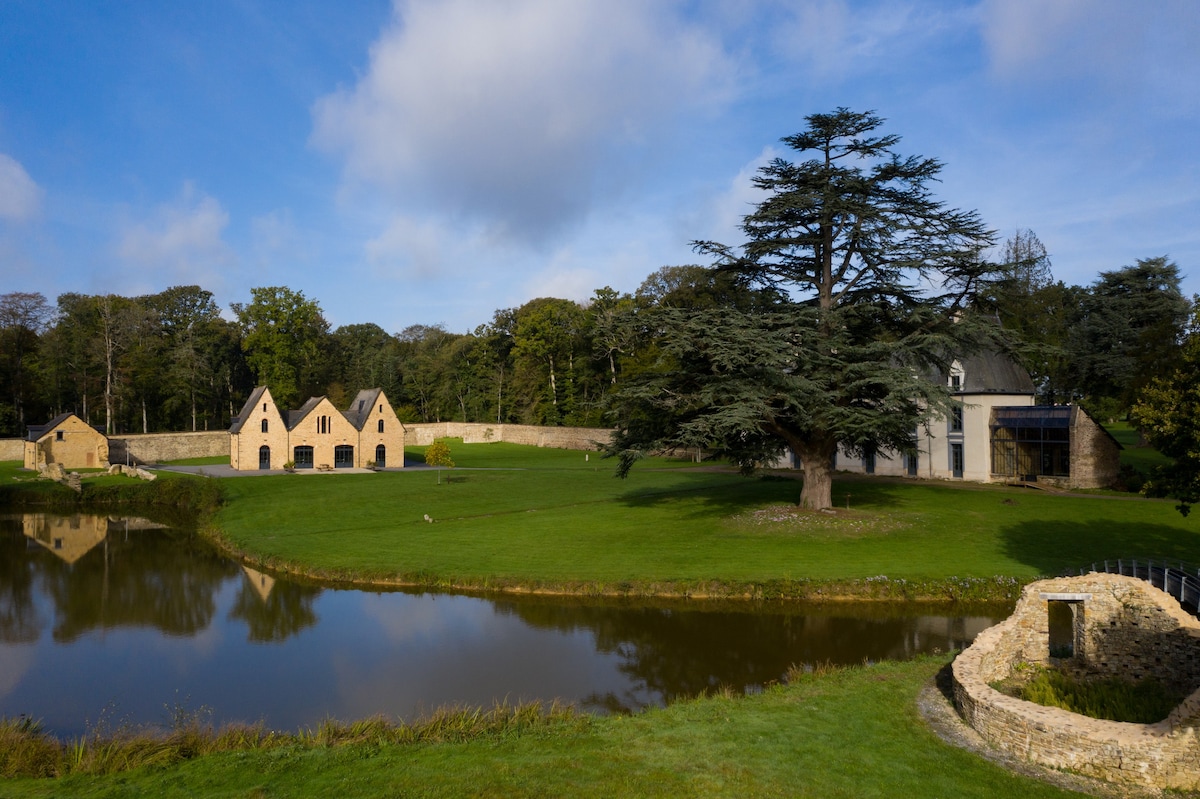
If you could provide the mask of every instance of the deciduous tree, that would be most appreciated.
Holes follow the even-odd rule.
[[[1200,297],[1196,297],[1190,332],[1173,368],[1151,381],[1142,391],[1130,414],[1132,420],[1140,428],[1150,444],[1173,460],[1171,465],[1159,468],[1143,489],[1150,496],[1170,496],[1179,500],[1178,510],[1187,516],[1191,505],[1200,502]]]

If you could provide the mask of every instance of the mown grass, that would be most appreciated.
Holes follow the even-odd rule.
[[[228,455],[221,456],[214,456],[191,458],[172,460],[162,462],[167,465],[184,465],[195,466],[218,465],[227,465],[231,462]]]
[[[807,513],[795,509],[800,484],[789,477],[743,478],[735,474],[673,462],[643,462],[624,481],[614,478],[611,461],[584,460],[583,454],[503,444],[455,445],[451,451],[459,467],[440,477],[425,468],[365,475],[286,475],[222,479],[226,501],[214,524],[230,547],[270,566],[336,579],[386,580],[481,589],[538,588],[547,590],[817,597],[840,593],[939,599],[996,598],[995,588],[1011,593],[1017,583],[1113,557],[1168,557],[1200,561],[1200,525],[1179,515],[1171,504],[1137,497],[1113,498],[1050,495],[1032,490],[974,485],[840,477],[834,484],[835,513]]]
[[[790,684],[773,686],[749,698],[719,694],[628,717],[563,716],[533,723],[473,731],[463,737],[398,743],[388,740],[386,723],[364,721],[356,733],[208,755],[169,764],[152,764],[121,774],[91,777],[72,774],[58,780],[15,779],[2,785],[4,795],[16,798],[48,796],[265,797],[337,796],[341,799],[385,796],[638,797],[1061,797],[1077,795],[1008,772],[972,754],[945,744],[928,729],[917,711],[917,693],[947,661],[946,656],[800,675]]]

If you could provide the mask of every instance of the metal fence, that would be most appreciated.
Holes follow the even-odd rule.
[[[1078,570],[1080,575],[1096,572],[1125,575],[1144,580],[1175,598],[1185,610],[1200,617],[1200,567],[1178,560],[1134,559],[1118,559],[1092,563],[1089,567],[1082,567]]]

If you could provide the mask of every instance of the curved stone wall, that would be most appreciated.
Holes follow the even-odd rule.
[[[1154,724],[1137,724],[1099,720],[1009,697],[989,685],[1009,676],[1018,663],[1053,665],[1084,675],[1120,675],[1130,679],[1151,676],[1191,689],[1200,688],[1200,621],[1184,612],[1172,597],[1135,578],[1104,574],[1040,581],[1025,588],[1012,617],[982,633],[952,664],[956,707],[966,722],[991,744],[1024,759],[1054,768],[1063,768],[1110,781],[1156,788],[1200,790],[1200,690],[1196,690],[1164,720]],[[1050,602],[1064,602],[1079,606],[1074,609],[1073,655],[1062,658],[1051,658]]]

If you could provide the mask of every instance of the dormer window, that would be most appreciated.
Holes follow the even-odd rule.
[[[965,382],[965,376],[961,361],[955,360],[951,365],[949,372],[949,385],[953,391],[961,391]]]

